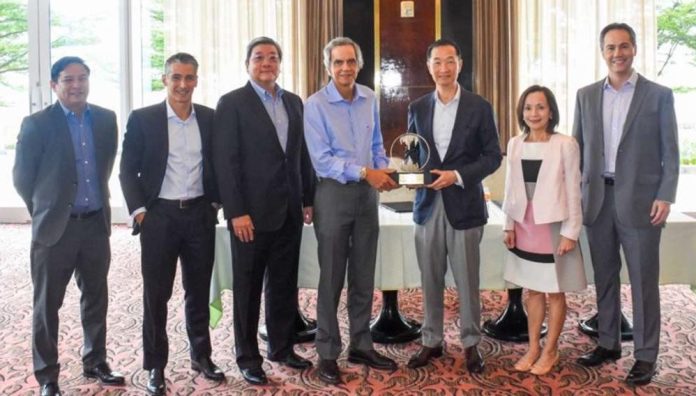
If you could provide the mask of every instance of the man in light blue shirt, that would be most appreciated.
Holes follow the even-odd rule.
[[[356,83],[356,76],[364,64],[359,45],[349,38],[340,37],[330,41],[323,50],[324,64],[331,78],[330,83],[307,99],[304,118],[305,134],[310,155],[319,180],[315,197],[315,230],[318,243],[318,254],[320,269],[317,303],[317,325],[316,346],[319,357],[319,378],[330,384],[340,383],[340,375],[336,361],[341,351],[341,342],[336,311],[348,267],[348,309],[350,325],[350,341],[348,361],[367,365],[375,369],[394,370],[398,367],[394,361],[377,353],[373,348],[369,325],[371,313],[378,232],[378,191],[386,191],[398,187],[389,175],[393,170],[387,169],[388,161],[384,150],[375,95],[369,88]]]

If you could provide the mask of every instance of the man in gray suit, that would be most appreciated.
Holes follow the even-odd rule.
[[[60,367],[58,363],[58,311],[62,304],[66,288],[73,273],[81,293],[81,313],[84,335],[83,372],[86,377],[99,379],[103,384],[120,385],[124,383],[124,377],[112,371],[106,362],[106,320],[108,296],[107,277],[110,260],[110,215],[108,181],[113,167],[118,138],[115,112],[87,103],[90,70],[81,58],[65,57],[58,60],[51,68],[51,86],[58,99],[56,103],[24,119],[18,139],[13,177],[15,187],[25,203],[32,218],[31,273],[34,288],[33,303],[33,328],[32,341],[34,374],[41,387],[41,395],[59,395],[58,379]]]
[[[659,275],[659,247],[661,231],[676,195],[679,166],[676,120],[671,90],[646,79],[631,67],[636,51],[636,34],[628,24],[614,23],[605,27],[600,34],[601,51],[608,68],[608,77],[579,90],[577,96],[573,134],[579,142],[581,153],[583,213],[594,271],[597,295],[599,340],[596,349],[578,359],[579,364],[590,367],[621,358],[620,331],[620,262],[619,248],[623,248],[631,283],[634,329],[634,355],[636,360],[625,381],[631,385],[649,384],[655,372],[655,364],[659,347],[660,320]]]

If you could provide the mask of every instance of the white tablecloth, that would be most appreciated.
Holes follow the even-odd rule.
[[[396,213],[380,207],[380,231],[375,276],[375,287],[381,290],[395,290],[420,287],[420,273],[416,258],[413,231],[412,213]],[[674,211],[669,218],[667,227],[663,230],[662,241],[660,250],[662,267],[660,277],[660,283],[696,284],[696,266],[692,264],[696,255],[696,219]],[[484,230],[481,246],[480,289],[503,289],[508,286],[502,277],[506,249],[502,243],[503,213],[495,204],[488,204],[489,218]],[[220,295],[223,290],[232,288],[232,271],[229,232],[222,223],[217,227],[215,261],[210,291],[211,323],[216,324],[222,314]],[[316,288],[319,280],[319,270],[317,254],[317,243],[312,226],[305,226],[303,230],[298,279],[298,288]],[[593,281],[593,273],[584,231],[580,243],[583,253],[588,283]],[[622,270],[622,282],[629,282],[625,266]],[[446,279],[448,286],[454,286],[449,270]]]

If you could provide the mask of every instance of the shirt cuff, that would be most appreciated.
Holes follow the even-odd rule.
[[[130,216],[132,221],[135,221],[135,217],[139,214],[141,213],[145,213],[147,211],[145,207],[140,207],[133,211]]]
[[[462,179],[460,173],[456,170],[454,170],[454,172],[456,176],[457,180],[455,184],[460,187],[463,188],[465,187]]]
[[[345,170],[344,176],[346,177],[346,181],[360,181],[360,171],[362,167],[363,166],[355,165],[348,165]]]

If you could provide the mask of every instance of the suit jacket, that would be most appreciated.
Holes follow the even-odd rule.
[[[674,203],[679,173],[679,155],[676,118],[672,91],[639,75],[617,150],[614,187],[617,217],[621,223],[634,227],[650,227],[650,207],[655,199]],[[604,168],[603,93],[604,79],[579,90],[577,94],[573,133],[579,144],[581,153],[582,185],[582,204],[585,225],[592,225],[596,219],[602,206],[605,186],[602,176]]]
[[[302,208],[313,205],[315,177],[304,139],[302,100],[297,96],[286,90],[281,97],[289,120],[287,145],[284,153],[277,135],[275,127],[262,102],[249,81],[245,86],[225,94],[220,98],[215,113],[214,160],[225,220],[250,214],[256,231],[274,231],[282,226],[288,213],[302,221]]]
[[[569,136],[556,133],[551,136],[539,171],[532,203],[535,224],[544,224],[561,222],[561,235],[573,240],[578,240],[582,228],[581,197],[580,191],[579,148],[575,139]],[[528,203],[522,169],[522,149],[525,138],[529,135],[525,134],[511,138],[508,144],[507,154],[508,158],[507,165],[504,200],[502,210],[506,214],[504,230],[513,230],[514,221],[522,223],[525,215]]]
[[[490,104],[481,97],[460,88],[461,93],[450,144],[444,158],[439,157],[433,137],[433,121],[435,101],[434,93],[427,94],[409,104],[408,113],[408,130],[424,137],[431,149],[430,158],[424,169],[457,170],[462,178],[464,187],[453,185],[441,190],[445,211],[450,224],[456,229],[468,229],[486,224],[488,215],[483,194],[482,180],[498,168],[502,159],[497,132]],[[424,224],[431,214],[436,191],[426,188],[419,188],[416,194],[414,206],[414,221],[418,224]],[[421,161],[426,160],[421,149]]]
[[[52,246],[60,239],[66,228],[77,190],[77,175],[74,150],[66,117],[60,104],[57,102],[41,111],[24,118],[18,138],[13,175],[15,188],[24,201],[32,218],[32,240],[43,245]],[[116,116],[113,111],[90,104],[97,171],[103,202],[103,219],[106,230],[110,235],[110,211],[108,182],[114,163],[118,139]]]
[[[158,198],[160,193],[165,174],[169,152],[168,123],[166,101],[161,103],[132,111],[128,120],[121,157],[119,178],[128,208],[129,214],[141,207],[150,208]],[[211,157],[211,151],[214,111],[206,106],[194,104],[197,123],[200,131],[203,162],[203,186],[205,198],[209,202],[220,202]]]

